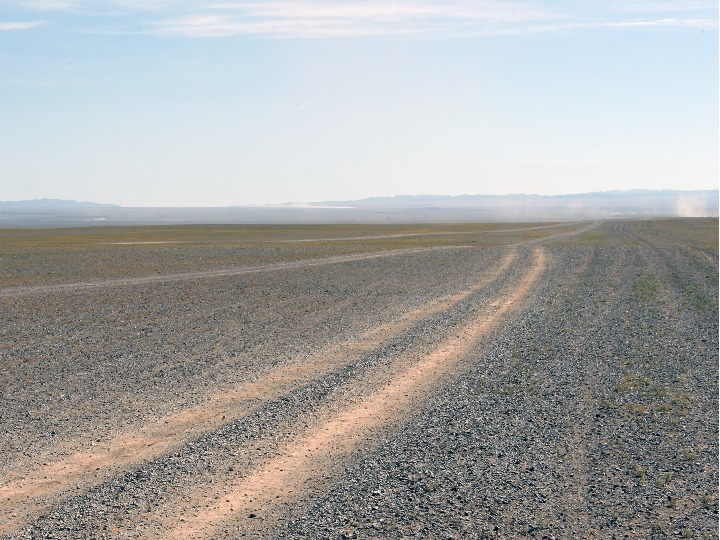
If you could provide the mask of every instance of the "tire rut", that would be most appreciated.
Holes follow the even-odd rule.
[[[603,379],[608,377],[608,367],[597,363],[585,367],[582,380],[579,386],[578,394],[573,415],[577,420],[568,432],[567,453],[564,457],[572,474],[567,475],[575,482],[567,487],[562,497],[565,504],[563,509],[573,521],[574,533],[582,532],[584,538],[598,538],[592,516],[589,490],[593,483],[591,461],[592,449],[597,446],[593,429],[594,419],[600,400]],[[620,272],[625,259],[625,253],[621,251],[609,270],[607,284],[613,288],[604,304],[603,311],[594,315],[595,321],[608,321],[613,310],[617,309],[618,289],[621,284]],[[596,255],[592,251],[575,276],[575,281],[586,277],[586,272],[592,276],[592,270],[588,271],[590,259]],[[577,343],[578,349],[582,345]]]
[[[454,335],[446,339],[433,350],[392,375],[390,379],[373,392],[336,411],[328,411],[323,421],[290,442],[279,455],[263,463],[239,480],[223,482],[221,490],[205,490],[190,497],[199,511],[192,513],[185,506],[169,512],[173,518],[162,520],[160,537],[173,539],[190,538],[211,538],[222,524],[245,515],[255,518],[255,512],[272,513],[273,509],[303,497],[307,483],[333,473],[341,461],[360,447],[365,446],[375,431],[399,423],[413,408],[418,406],[434,387],[460,367],[465,356],[478,340],[512,311],[532,289],[544,271],[547,257],[541,248],[535,248],[533,255],[533,264],[510,292],[497,297],[467,323]],[[245,532],[253,534],[253,519],[243,521]],[[265,522],[261,527],[269,527],[270,523]]]
[[[471,249],[473,246],[433,246],[435,247],[399,249],[376,252],[342,255],[260,265],[253,267],[231,267],[212,270],[133,277],[41,285],[0,288],[0,297],[15,297],[33,294],[62,293],[71,293],[107,287],[119,287],[132,285],[214,278],[219,277],[245,275],[268,272],[360,261],[402,255],[417,254],[442,250],[456,250]],[[587,232],[601,223],[597,222],[579,230],[561,233],[525,242],[516,243],[510,246],[534,245]],[[512,230],[487,231],[491,233],[525,231],[529,230],[555,228],[565,226],[577,225],[579,223],[573,222],[567,224],[532,227]],[[397,236],[389,235],[375,238],[393,238]],[[399,237],[412,235],[396,235]],[[467,234],[480,234],[473,232]]]
[[[376,235],[346,237],[331,237],[302,239],[284,240],[275,240],[274,243],[308,243],[321,241],[324,242],[336,242],[361,240],[389,239],[418,237],[441,236],[510,233],[566,227],[577,225],[578,221],[566,223],[509,229],[501,229],[482,231],[456,231],[432,232]]]
[[[71,293],[106,287],[118,287],[132,285],[214,278],[219,277],[246,275],[264,272],[269,272],[361,261],[400,255],[417,254],[443,250],[458,250],[469,249],[471,246],[434,246],[436,247],[400,249],[376,252],[334,256],[278,263],[274,263],[250,267],[232,267],[215,270],[144,276],[120,279],[114,279],[32,286],[22,286],[0,289],[0,297],[13,297],[31,294],[60,293]]]
[[[131,432],[125,432],[96,447],[75,449],[69,457],[32,470],[18,471],[14,479],[0,488],[0,498],[4,503],[0,518],[0,534],[9,533],[26,523],[44,509],[52,508],[71,494],[70,489],[77,488],[79,495],[111,476],[138,466],[141,462],[165,455],[208,431],[248,415],[269,401],[283,396],[349,364],[423,320],[447,310],[506,273],[517,256],[516,250],[511,246],[508,255],[489,276],[462,292],[450,295],[417,309],[388,325],[378,326],[359,338],[334,347],[296,363],[281,366],[240,388],[212,396],[203,404],[154,420]],[[374,430],[397,424],[414,404],[422,401],[433,387],[460,365],[463,355],[525,296],[544,270],[545,251],[538,247],[534,249],[535,264],[516,290],[487,305],[488,309],[464,328],[461,333],[443,341],[441,346],[384,382],[388,369],[368,385],[376,390],[355,404],[329,416],[325,423],[295,441],[297,451],[292,455],[286,451],[274,460],[291,459],[280,472],[293,472],[291,479],[308,479],[359,448],[366,435]],[[446,249],[468,249],[463,246],[396,250],[388,252],[326,258],[248,268],[225,269],[221,271],[144,277],[135,279],[0,290],[0,294],[59,291],[76,292],[78,285],[85,288],[201,278],[290,269]],[[201,529],[214,528],[228,517],[226,507],[214,505],[219,494],[213,493],[211,499],[200,497],[214,512],[200,519]],[[581,234],[596,227],[600,223],[593,223],[579,230],[515,244],[515,246],[530,247],[559,238]],[[192,529],[187,518],[182,525],[162,526],[177,537],[187,537],[186,531]],[[270,480],[277,471],[267,466],[255,469],[250,478]],[[248,486],[241,481],[232,500],[238,505],[247,498],[237,494]],[[314,442],[325,444],[314,453],[309,450]]]
[[[327,347],[310,357],[276,367],[235,388],[211,395],[201,404],[152,420],[137,428],[112,436],[109,441],[96,445],[87,441],[67,443],[69,455],[63,459],[51,461],[51,456],[39,456],[36,461],[47,464],[28,470],[16,469],[13,474],[14,478],[0,486],[0,498],[3,502],[3,509],[0,513],[0,535],[16,528],[74,487],[81,486],[85,489],[102,481],[108,473],[115,474],[140,462],[172,452],[186,442],[221,426],[246,416],[259,409],[263,404],[288,394],[332,372],[342,369],[422,321],[447,310],[479,290],[490,285],[507,272],[517,257],[517,250],[509,250],[505,257],[478,282],[461,292],[449,295],[407,313],[395,321],[372,328],[362,335],[346,342]]]

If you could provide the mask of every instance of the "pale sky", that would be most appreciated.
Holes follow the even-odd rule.
[[[351,199],[395,194],[436,194],[571,193],[617,189],[715,189],[718,184],[718,15],[716,1],[683,2],[672,0],[436,1],[322,0],[212,1],[190,0],[0,0],[0,200],[61,198],[139,206],[215,206]]]

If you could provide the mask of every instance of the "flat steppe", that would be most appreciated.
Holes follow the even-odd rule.
[[[55,538],[292,538],[718,538],[718,220],[712,218],[529,224],[99,227],[0,231],[0,537],[8,539]]]

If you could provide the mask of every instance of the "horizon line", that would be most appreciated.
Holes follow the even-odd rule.
[[[456,195],[436,193],[381,195],[374,195],[353,199],[345,199],[341,198],[310,201],[288,201],[280,203],[244,203],[221,205],[178,206],[170,205],[126,205],[114,203],[97,202],[88,200],[67,199],[44,197],[32,199],[10,200],[0,200],[0,205],[10,204],[49,202],[68,203],[130,209],[135,208],[197,208],[201,209],[216,208],[220,209],[237,208],[262,208],[323,209],[323,204],[326,209],[351,209],[356,208],[351,206],[338,206],[338,203],[362,202],[373,199],[416,198],[445,198],[456,199],[462,197],[533,197],[545,198],[605,194],[658,193],[683,193],[716,192],[720,196],[720,188],[682,189],[662,188],[656,189],[640,188],[621,189],[565,193],[545,194],[520,192],[499,194],[479,193],[465,193]]]

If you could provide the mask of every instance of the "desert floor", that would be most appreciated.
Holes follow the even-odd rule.
[[[558,538],[718,538],[718,219],[676,219],[545,224],[105,227],[0,231],[0,536],[7,539],[44,538]]]

